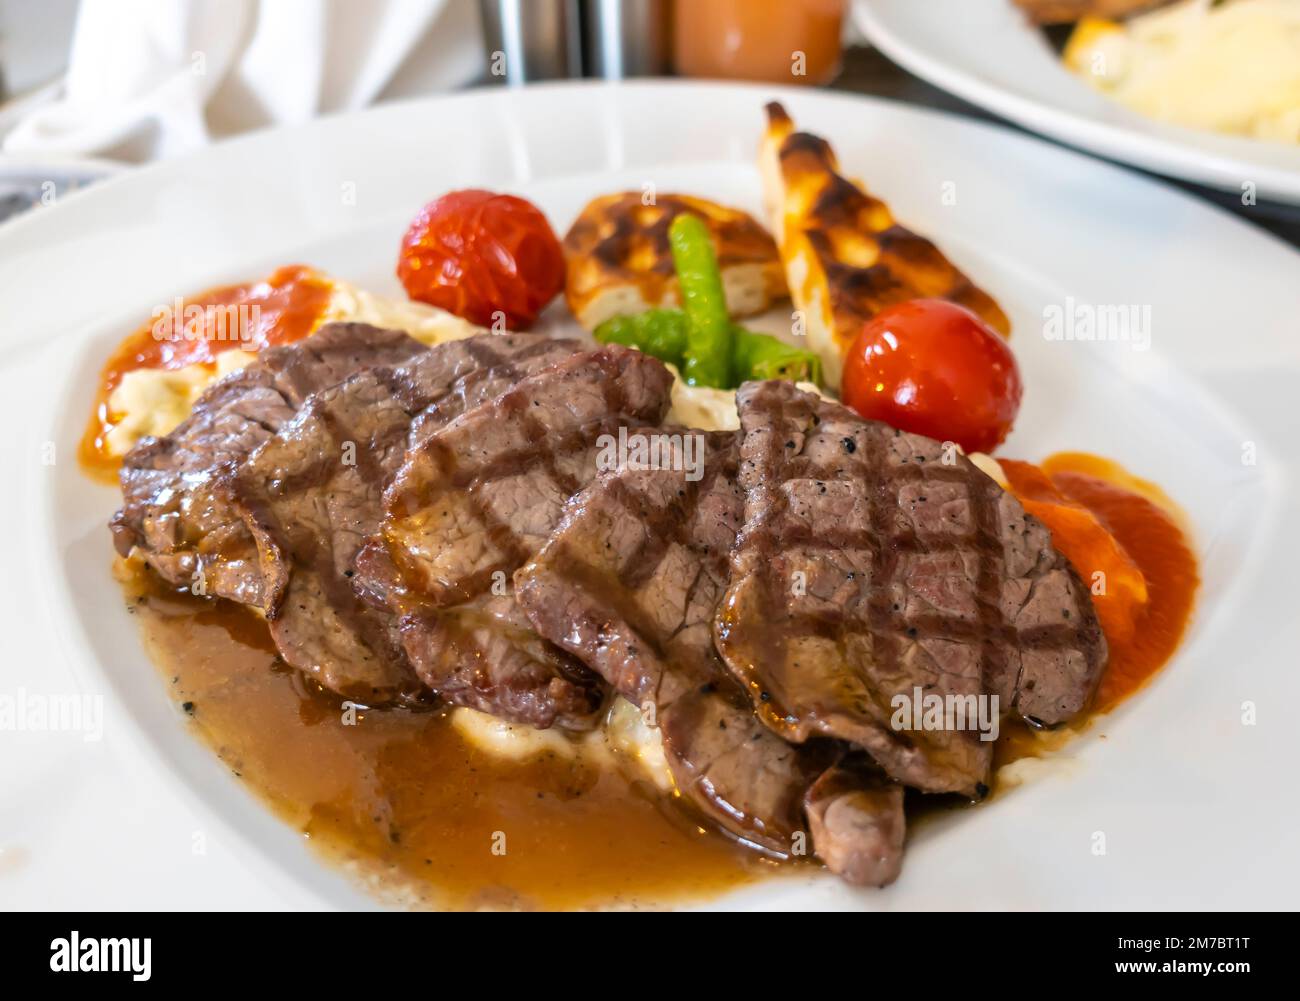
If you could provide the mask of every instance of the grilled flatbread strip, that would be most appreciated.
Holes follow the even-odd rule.
[[[572,312],[589,331],[612,316],[636,314],[655,307],[680,307],[680,292],[668,239],[668,227],[677,216],[687,212],[703,219],[711,235],[721,274],[729,313],[735,318],[759,313],[786,295],[785,281],[777,248],[771,236],[748,213],[689,195],[659,194],[648,204],[641,191],[604,195],[592,200],[579,215],[564,238],[566,258],[566,299]]]
[[[897,223],[887,205],[841,174],[835,154],[824,139],[797,131],[781,104],[767,105],[768,124],[759,155],[767,211],[781,255],[792,300],[804,317],[809,346],[819,354],[831,385],[839,385],[844,357],[866,321],[888,306],[916,298],[943,298],[967,307],[1004,335],[1010,331],[1008,319],[996,302],[950,262],[932,242]]]

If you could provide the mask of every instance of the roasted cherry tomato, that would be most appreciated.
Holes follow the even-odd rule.
[[[866,418],[880,420],[898,429],[958,443],[965,451],[989,452],[1005,438],[1017,416],[1023,388],[1015,359],[1004,339],[966,309],[946,301],[918,299],[886,309],[866,323],[846,358],[841,391],[844,402]]]
[[[396,273],[410,297],[444,309],[477,324],[490,327],[500,315],[509,329],[526,329],[565,283],[565,262],[561,245],[542,212],[523,198],[476,189],[451,192],[425,206],[412,223],[403,239]]]

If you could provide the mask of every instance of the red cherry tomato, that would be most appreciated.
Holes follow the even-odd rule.
[[[966,451],[989,452],[1005,439],[1017,415],[1023,387],[1015,360],[1005,340],[969,311],[945,300],[919,299],[888,308],[867,322],[847,356],[841,389],[844,402],[866,418],[884,421],[895,428],[958,444]]]
[[[482,326],[491,326],[500,313],[509,329],[521,330],[531,326],[544,306],[564,287],[565,263],[562,247],[542,212],[523,198],[476,189],[450,192],[425,206],[412,223],[403,239],[396,273],[410,297],[444,309]]]

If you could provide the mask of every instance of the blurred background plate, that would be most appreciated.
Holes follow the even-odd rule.
[[[1186,129],[1144,118],[1091,89],[1066,69],[1045,33],[1033,26],[1010,0],[855,0],[853,15],[857,27],[887,56],[921,78],[1028,129],[1091,152],[1159,173],[1241,194],[1244,184],[1254,184],[1257,196],[1300,205],[1300,148]]]

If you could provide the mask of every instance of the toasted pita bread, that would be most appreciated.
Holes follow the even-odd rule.
[[[713,237],[729,311],[734,318],[760,313],[786,295],[783,271],[774,240],[751,215],[704,199],[684,195],[660,194],[648,205],[641,192],[627,192],[597,197],[585,207],[563,239],[567,259],[566,300],[581,324],[589,330],[612,316],[638,313],[650,308],[680,306],[680,296],[667,235],[671,221],[685,211],[705,220]]]
[[[866,321],[888,306],[916,298],[943,298],[967,307],[1004,336],[1009,333],[1009,321],[994,299],[977,287],[928,240],[898,224],[885,204],[842,175],[830,144],[818,137],[797,131],[781,104],[767,105],[768,124],[759,154],[765,200],[795,307],[802,315],[810,348],[820,355],[828,383],[838,387],[845,355]]]

